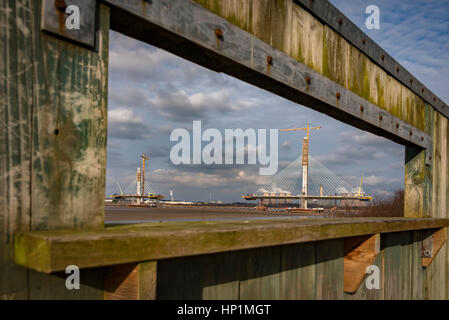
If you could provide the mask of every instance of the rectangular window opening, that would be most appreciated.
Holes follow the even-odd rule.
[[[405,147],[389,140],[361,130],[225,74],[212,71],[158,48],[138,41],[110,30],[107,170],[105,212],[105,219],[108,224],[168,221],[275,219],[317,217],[399,217],[404,215],[404,177]],[[309,125],[309,139],[305,140],[306,134]]]

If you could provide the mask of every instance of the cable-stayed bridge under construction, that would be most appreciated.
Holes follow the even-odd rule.
[[[307,194],[298,194],[302,177],[300,157],[296,159],[274,176],[269,183],[259,188],[255,193],[243,196],[245,200],[270,199],[282,199],[319,200],[350,200],[369,201],[373,198],[365,195],[361,186],[354,187],[326,167],[320,161],[309,155],[308,181],[310,181],[307,187]]]
[[[307,135],[303,138],[302,151],[302,156],[299,157],[278,173],[273,178],[268,184],[258,189],[255,193],[242,196],[245,200],[283,199],[287,200],[298,199],[301,201],[301,206],[304,210],[308,208],[307,200],[348,200],[371,201],[373,197],[364,195],[362,188],[362,178],[358,189],[353,187],[326,167],[316,159],[309,155],[309,149],[310,131],[321,129],[321,126],[312,127],[308,124],[303,128],[281,129],[280,131],[288,132],[295,131],[305,131]],[[299,189],[299,185],[300,178],[302,182],[301,194],[295,194]],[[312,182],[311,186],[309,183],[309,177]],[[309,193],[309,186],[311,189],[312,193]]]

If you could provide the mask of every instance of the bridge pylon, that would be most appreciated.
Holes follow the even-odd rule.
[[[307,126],[303,128],[281,129],[279,130],[284,132],[293,131],[298,131],[302,130],[306,131],[306,137],[303,138],[302,151],[302,195],[307,197],[308,193],[308,178],[309,156],[309,146],[310,130],[317,130],[321,128],[321,126],[314,127],[310,127],[310,123],[307,123]],[[301,201],[301,207],[305,209],[308,207],[307,203],[307,199],[303,198]]]

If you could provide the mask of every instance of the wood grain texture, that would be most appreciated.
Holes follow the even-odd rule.
[[[378,233],[377,235],[358,237],[344,239],[344,249],[345,253],[344,262],[344,288],[345,292],[352,293],[356,292],[365,277],[367,267],[371,265],[378,255],[380,248],[380,236]]]
[[[185,283],[186,288],[193,288],[200,285],[200,289],[195,294],[193,290],[188,289],[189,295],[184,294],[184,298],[190,298],[195,299],[199,298],[209,300],[223,299],[228,300],[232,300],[239,299],[239,286],[240,272],[239,268],[242,263],[242,258],[246,251],[241,252],[225,252],[220,254],[206,255],[191,258],[192,263],[185,265],[184,271]]]
[[[103,207],[106,146],[107,70],[109,21],[109,9],[101,4],[99,18],[98,47],[94,51],[81,48],[43,33],[40,29],[41,1],[20,1],[1,0],[0,5],[0,23],[2,30],[0,37],[0,251],[0,297],[5,299],[14,298],[26,299],[71,298],[98,298],[103,295],[96,280],[98,271],[84,271],[83,282],[89,284],[76,291],[66,290],[62,277],[57,275],[42,275],[13,265],[13,234],[19,231],[71,228],[88,229],[103,228]]]
[[[174,259],[167,259],[158,261],[158,270],[156,288],[156,296],[158,300],[179,300],[184,299],[184,290],[188,289],[184,287],[184,265],[188,263],[188,258],[176,258]],[[187,288],[190,290],[195,290],[195,288]]]
[[[30,175],[32,135],[33,90],[34,82],[32,60],[32,40],[33,36],[31,26],[34,17],[30,10],[28,1],[0,0],[0,24],[1,28],[0,37],[0,176],[0,299],[23,299],[28,296],[26,284],[27,273],[25,269],[14,266],[12,259],[12,252],[13,234],[17,231],[29,230],[31,201],[30,192],[31,182]]]
[[[447,240],[447,229],[445,228],[441,228],[441,229],[434,231],[428,238],[423,240],[423,251],[425,251],[429,250],[430,252],[430,256],[423,255],[422,262],[422,266],[424,267],[428,267],[432,262],[438,254],[440,250],[446,242]],[[425,242],[430,241],[430,245],[429,245]]]
[[[425,206],[425,196],[426,174],[427,170],[425,162],[425,151],[419,148],[413,146],[405,147],[404,185],[404,217],[423,217],[425,214],[424,210]]]
[[[422,241],[424,237],[423,233],[429,232],[429,229],[424,231],[417,231],[413,232],[412,255],[412,268],[411,283],[412,287],[411,294],[411,299],[417,299],[421,300],[424,299],[428,299],[428,295],[426,281],[425,282],[427,270],[422,267]]]
[[[366,285],[366,277],[365,277],[355,293],[351,293],[344,292],[344,300],[378,300],[382,299],[383,290],[382,281],[382,251],[376,257],[372,263],[372,265],[379,267],[380,273],[380,289],[368,289]]]
[[[104,296],[105,300],[135,300],[139,299],[139,264],[126,264],[124,265],[118,265],[110,267],[108,269],[105,273],[105,277]]]
[[[333,300],[340,300],[344,298],[344,239],[334,239],[336,240],[319,241],[315,243],[315,274],[316,278],[315,283],[316,289],[316,299]]]
[[[230,251],[330,239],[339,239],[347,237],[386,232],[395,232],[446,227],[449,223],[448,219],[378,218],[349,218],[347,219],[312,219],[293,221],[273,220],[241,221],[214,221],[153,223],[128,226],[114,227],[93,231],[86,230],[48,231],[39,231],[17,234],[15,238],[15,263],[43,272],[63,271],[67,265],[75,264],[81,268],[85,268],[186,256]]]
[[[245,5],[226,4],[226,1],[193,0],[221,17],[249,32],[263,41],[277,49],[287,54],[356,93],[362,97],[422,130],[424,129],[424,99],[418,95],[394,77],[388,76],[392,72],[385,70],[386,62],[376,63],[380,57],[376,57],[374,60],[340,34],[341,28],[337,29],[324,23],[303,7],[291,0],[274,1],[266,0],[257,0],[240,1]],[[390,97],[399,103],[392,105],[384,102],[387,91]],[[391,85],[387,85],[387,76]],[[321,6],[315,3],[314,7]],[[407,70],[401,70],[402,74]]]
[[[103,228],[103,211],[107,125],[107,86],[108,38],[109,28],[107,7],[101,5],[100,24],[97,52],[89,50],[40,32],[35,40],[36,77],[39,81],[35,95],[35,110],[33,114],[32,187],[32,207],[31,230],[71,228]],[[40,31],[37,20],[33,29]]]
[[[319,43],[313,43],[312,49],[323,44],[323,74],[314,70],[290,55],[292,45],[286,45],[292,37],[292,13],[287,11],[292,0],[252,2],[249,15],[240,13],[220,18],[221,6],[212,1],[200,1],[209,11],[189,1],[178,1],[155,0],[144,6],[137,0],[124,2],[115,0],[105,0],[111,7],[111,28],[140,40],[162,48],[189,60],[216,71],[223,72],[296,102],[327,114],[346,123],[388,138],[405,145],[410,143],[426,149],[430,144],[430,137],[423,132],[424,125],[421,118],[413,118],[412,123],[389,112],[369,100],[370,77],[358,78],[358,67],[352,74],[357,78],[349,79],[349,61],[350,45],[334,31],[325,29],[323,39],[318,39]],[[247,17],[258,31],[247,32],[236,26],[243,23],[233,23],[231,17]],[[351,81],[355,83],[362,83],[364,95],[359,95],[348,88]],[[285,30],[282,35],[264,31],[268,26]],[[280,12],[276,17],[283,17],[283,22],[277,21],[274,27],[271,18],[274,11]],[[223,31],[223,39],[218,41],[214,31],[218,28]],[[401,97],[401,86],[389,94]],[[274,59],[272,65],[267,64],[267,55]],[[300,47],[314,52],[307,43]],[[305,77],[311,77],[311,85],[306,84]],[[377,121],[380,113],[385,119],[381,122]],[[365,65],[366,58],[361,57],[361,66]],[[365,112],[361,116],[360,105],[364,106]],[[402,98],[398,98],[400,104],[397,108],[402,108]],[[276,47],[282,44],[286,47],[281,50]],[[128,27],[130,23],[134,24],[132,30]],[[341,99],[336,98],[337,93],[341,94]],[[415,133],[410,136],[410,129]],[[397,129],[395,123],[400,123]]]
[[[430,195],[429,202],[430,212],[430,216],[435,217],[445,217],[449,216],[448,204],[449,192],[448,184],[449,178],[448,162],[449,156],[449,131],[447,118],[432,109],[431,124],[428,129],[432,131],[433,145],[431,173],[432,177],[432,182],[428,187]],[[424,286],[426,294],[429,299],[445,299],[449,298],[449,252],[446,245],[442,256],[438,255],[429,267],[425,269],[425,280]]]
[[[383,239],[384,255],[384,299],[390,300],[393,299],[411,299],[412,291],[412,263],[413,233],[401,232],[399,233],[389,233],[385,234]]]
[[[259,248],[247,251],[248,252],[244,256],[245,259],[241,265],[240,268],[239,298],[243,300],[276,300],[280,298],[280,247],[269,247],[267,248]]]
[[[154,300],[156,296],[157,266],[157,261],[152,261],[135,264],[118,265],[110,267],[105,271],[104,294],[105,300]]]
[[[247,251],[232,252],[171,259],[162,260],[158,262],[160,266],[157,281],[157,299],[197,299],[214,300],[218,299],[233,300],[239,299],[239,291],[240,269]]]
[[[316,279],[315,270],[315,243],[313,242],[283,246],[281,248],[280,293],[280,299],[290,300],[294,300],[298,299],[303,300],[311,300],[316,298],[315,293],[315,283]]]

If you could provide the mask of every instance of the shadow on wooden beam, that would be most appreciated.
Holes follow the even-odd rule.
[[[347,238],[344,241],[344,291],[348,293],[355,293],[365,277],[367,267],[373,263],[380,251],[380,234],[373,235]]]
[[[426,268],[430,265],[439,251],[447,240],[447,228],[441,228],[439,229],[433,230],[430,234],[424,235],[424,238],[422,242],[422,266]]]

